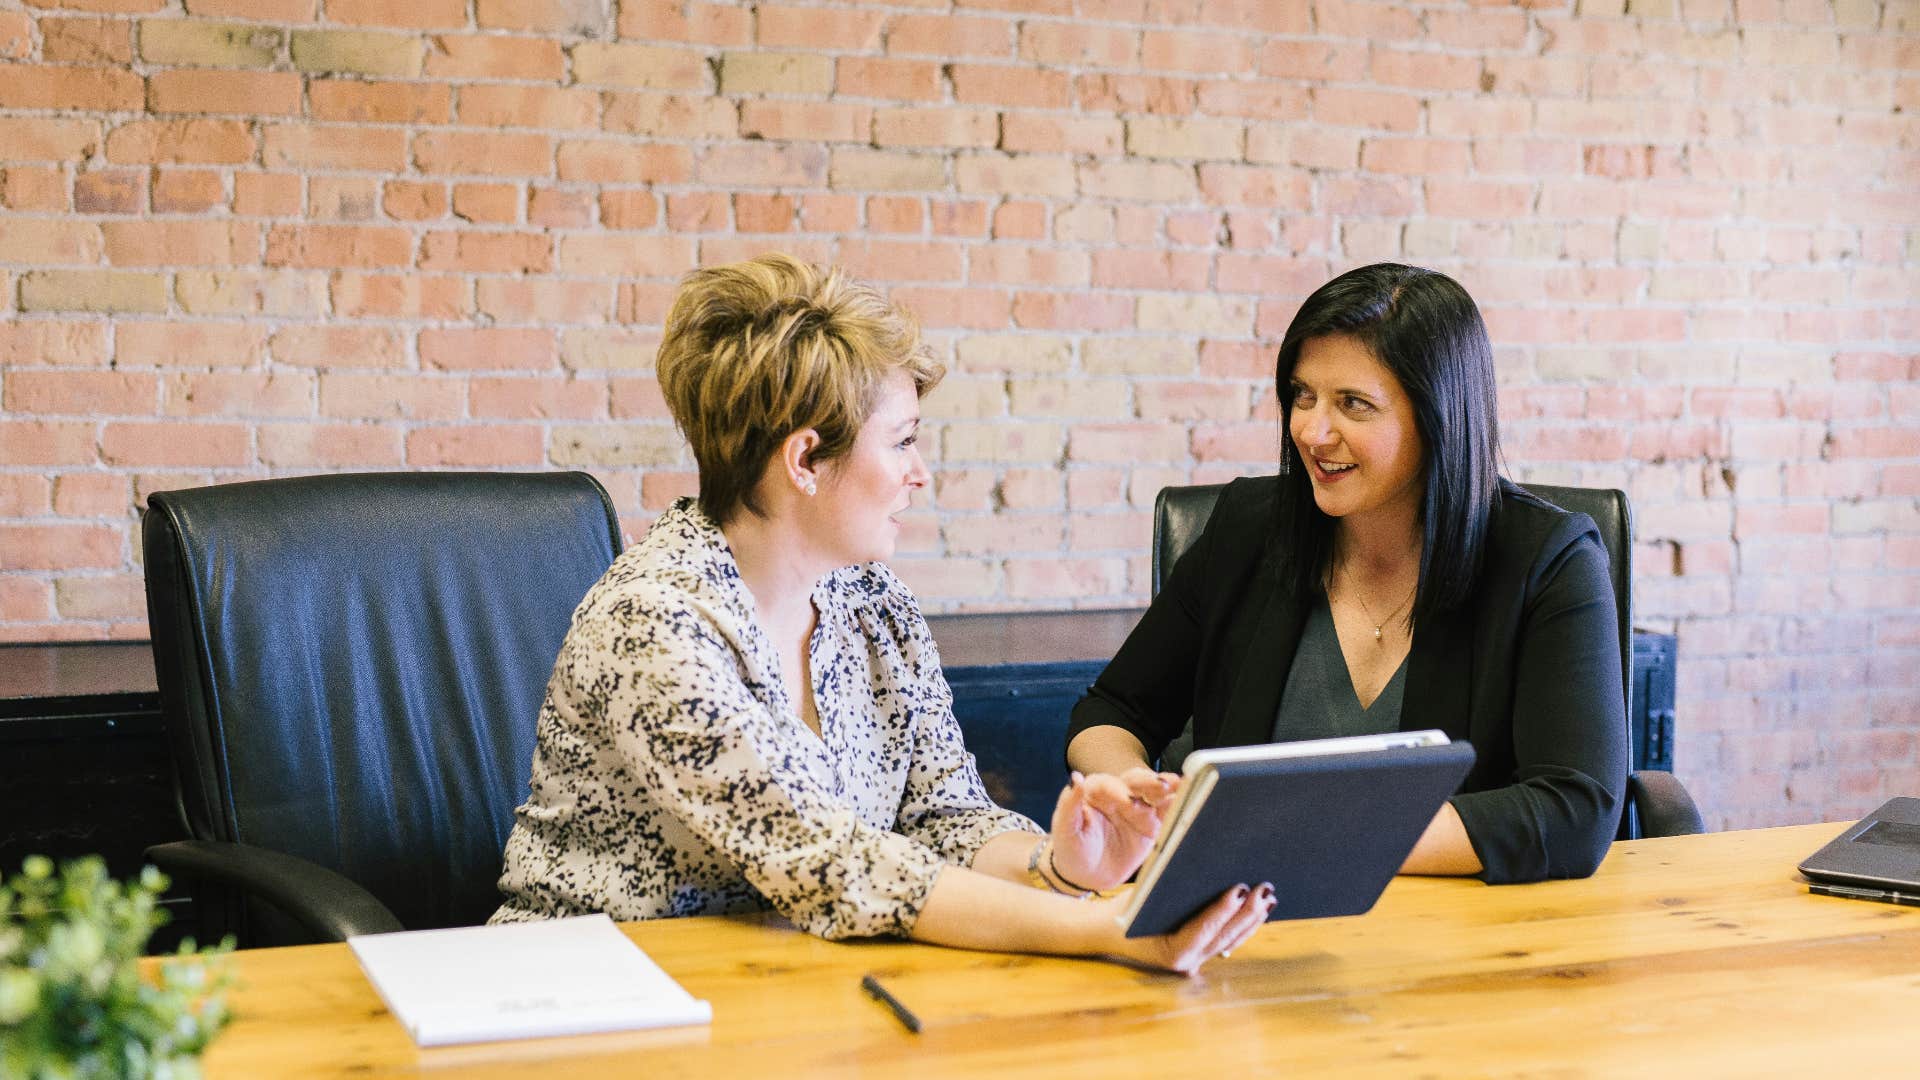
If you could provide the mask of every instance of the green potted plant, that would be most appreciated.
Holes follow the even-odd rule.
[[[25,1080],[94,1080],[98,1078],[181,1080],[199,1077],[199,1054],[228,1020],[224,997],[231,977],[219,956],[231,950],[231,941],[204,951],[184,942],[178,955],[160,964],[157,982],[142,977],[139,961],[150,935],[168,916],[156,904],[169,882],[161,872],[148,866],[134,882],[115,882],[97,856],[74,860],[57,869],[45,856],[30,856],[19,873],[0,884],[0,1076]]]

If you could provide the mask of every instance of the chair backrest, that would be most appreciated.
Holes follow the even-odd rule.
[[[391,473],[275,479],[153,494],[142,521],[148,603],[158,679],[188,829],[193,838],[244,842],[301,857],[342,873],[369,890],[410,929],[482,922],[495,907],[502,847],[527,784],[538,709],[572,611],[620,550],[619,524],[603,488],[587,474]]]
[[[1165,487],[1157,494],[1154,507],[1151,571],[1151,594],[1156,596],[1177,560],[1198,538],[1210,517],[1224,484]]]
[[[1528,484],[1524,487],[1540,498],[1566,511],[1586,514],[1595,522],[1609,560],[1610,576],[1615,595],[1622,664],[1621,669],[1628,716],[1633,710],[1631,581],[1632,533],[1630,504],[1625,493],[1617,489]]]

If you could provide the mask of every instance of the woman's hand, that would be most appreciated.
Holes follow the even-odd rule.
[[[1075,773],[1058,799],[1052,821],[1051,871],[1068,887],[1106,891],[1126,881],[1146,858],[1179,789],[1180,776],[1137,767],[1119,775]]]
[[[1249,939],[1264,923],[1275,901],[1271,883],[1254,888],[1243,885],[1230,889],[1173,933],[1158,937],[1123,938],[1114,955],[1144,965],[1186,975],[1194,974],[1208,959],[1229,953]]]

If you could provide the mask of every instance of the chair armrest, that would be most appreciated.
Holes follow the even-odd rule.
[[[1644,770],[1630,774],[1627,787],[1628,797],[1639,817],[1643,837],[1655,837],[1698,834],[1705,831],[1703,820],[1695,803],[1680,781],[1670,771]]]
[[[405,929],[380,901],[359,885],[336,872],[303,859],[269,849],[233,842],[187,840],[156,845],[145,850],[146,859],[172,876],[209,880],[254,895],[274,905],[323,941],[341,942],[351,935],[382,933]]]

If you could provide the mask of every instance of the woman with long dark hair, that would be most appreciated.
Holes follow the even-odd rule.
[[[1073,712],[1068,757],[1077,769],[1121,774],[1149,766],[1191,717],[1196,748],[1429,728],[1472,742],[1479,759],[1460,789],[1440,810],[1401,869],[1411,873],[1479,875],[1491,883],[1587,876],[1597,868],[1618,825],[1627,761],[1620,648],[1607,556],[1591,518],[1562,511],[1499,476],[1496,390],[1491,348],[1478,308],[1462,287],[1443,274],[1399,264],[1376,264],[1337,276],[1306,299],[1283,339],[1275,369],[1284,430],[1278,476],[1239,479],[1224,490],[1207,525],[1117,656]]]

